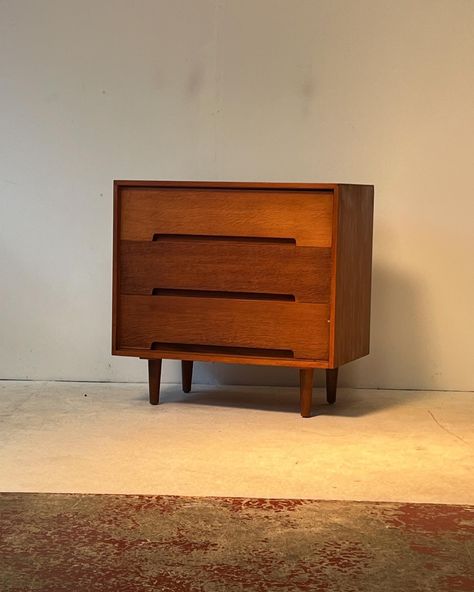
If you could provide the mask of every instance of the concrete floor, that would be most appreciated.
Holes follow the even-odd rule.
[[[304,498],[342,500],[404,501],[473,504],[474,498],[473,443],[474,394],[465,393],[359,390],[339,389],[337,405],[326,406],[322,389],[314,389],[313,418],[303,420],[298,414],[298,392],[296,388],[235,387],[193,386],[192,394],[184,395],[176,385],[163,385],[161,406],[153,407],[147,403],[147,387],[143,384],[120,384],[2,381],[0,385],[1,446],[0,455],[0,491],[123,493]]]

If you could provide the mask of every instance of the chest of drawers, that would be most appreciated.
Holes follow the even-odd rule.
[[[190,392],[193,360],[297,367],[300,372],[300,409],[303,417],[310,416],[314,368],[326,369],[327,402],[335,402],[338,367],[369,352],[373,201],[373,187],[369,185],[130,181],[114,181],[113,318],[112,354],[148,359],[150,403],[158,404],[162,359],[182,359],[183,391]]]

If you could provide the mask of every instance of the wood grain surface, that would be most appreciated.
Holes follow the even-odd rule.
[[[327,360],[329,328],[328,322],[329,306],[325,304],[316,304],[204,298],[187,298],[168,296],[151,296],[123,295],[120,299],[121,317],[119,327],[119,348],[131,348],[144,349],[151,348],[153,342],[219,346],[230,346],[293,351],[295,357]]]
[[[337,213],[334,253],[331,313],[332,330],[330,364],[336,367],[369,354],[370,332],[373,215],[374,190],[372,186],[348,185],[340,185],[336,197],[337,205],[335,209]]]
[[[196,188],[192,189],[123,187],[120,194],[121,207],[120,236],[121,240],[152,240],[154,236],[162,234],[259,237],[294,239],[299,246],[311,246],[330,247],[332,239],[332,212],[333,196],[331,192],[302,192],[286,190],[248,190],[236,192],[232,190]]]
[[[120,241],[120,270],[121,284],[120,289],[122,294],[152,294],[153,289],[170,289],[257,293],[291,295],[297,302],[329,303],[331,260],[331,250],[326,248],[300,247],[290,244],[256,244],[247,242],[202,240],[179,240],[148,242],[140,241]]]

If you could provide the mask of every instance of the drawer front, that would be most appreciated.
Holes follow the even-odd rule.
[[[157,349],[166,350],[168,345],[178,346],[185,350],[195,346],[207,346],[219,353],[219,348],[251,348],[256,355],[266,356],[270,350],[281,352],[281,357],[287,357],[328,360],[329,305],[317,304],[239,299],[204,298],[198,297],[121,295],[120,300],[120,312],[118,326],[118,349],[144,350]]]
[[[255,190],[175,188],[163,189],[135,187],[122,187],[120,194],[120,239],[125,240],[150,241],[167,235],[194,235],[232,237],[279,238],[294,242],[299,246],[331,247],[332,238],[333,193],[328,191]]]
[[[239,293],[244,293],[249,297],[273,300],[284,300],[314,303],[329,303],[331,250],[327,248],[299,247],[292,244],[273,244],[233,241],[207,240],[182,240],[176,239],[151,242],[133,241],[122,241],[120,245],[120,290],[122,294],[157,294],[174,291],[205,292],[219,292],[221,296],[235,297]]]

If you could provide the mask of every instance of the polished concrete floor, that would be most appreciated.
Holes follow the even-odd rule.
[[[474,499],[473,445],[474,393],[362,390],[340,389],[336,406],[326,406],[322,389],[314,389],[313,417],[304,420],[298,414],[298,389],[290,388],[193,386],[193,393],[184,396],[177,385],[162,385],[162,404],[154,408],[147,403],[147,387],[143,384],[120,384],[2,381],[0,385],[0,491],[39,492],[126,493],[350,500],[400,501],[472,504]]]

